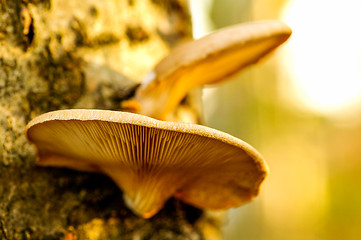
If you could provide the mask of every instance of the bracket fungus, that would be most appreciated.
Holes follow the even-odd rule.
[[[156,65],[154,69],[147,77],[137,90],[134,98],[123,103],[123,107],[130,109],[137,113],[153,117],[159,119],[166,119],[166,117],[178,104],[187,93],[191,89],[197,86],[216,83],[221,81],[249,65],[255,63],[275,49],[288,39],[292,32],[290,28],[282,22],[269,20],[235,25],[230,27],[224,28],[202,38],[185,43],[175,48],[162,60]]]
[[[187,203],[203,209],[224,209],[238,206],[249,201],[258,194],[260,186],[267,174],[267,166],[259,153],[248,144],[228,134],[207,127],[194,124],[162,121],[136,114],[118,111],[73,109],[50,112],[34,118],[26,127],[26,135],[28,140],[36,146],[38,159],[37,164],[44,166],[64,167],[87,171],[97,171],[109,175],[123,191],[126,204],[137,214],[147,218],[151,217],[159,211],[167,200],[173,196]]]

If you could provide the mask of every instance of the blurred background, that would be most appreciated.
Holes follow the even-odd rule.
[[[265,157],[270,169],[270,175],[264,184],[260,195],[254,202],[230,211],[224,229],[225,240],[243,239],[247,240],[320,239],[360,239],[361,233],[361,117],[361,0],[355,0],[200,0],[192,0],[191,4],[195,38],[199,37],[213,30],[241,22],[268,19],[277,19],[286,22],[293,30],[293,34],[288,42],[270,56],[256,65],[248,68],[222,84],[205,89],[203,96],[206,122],[208,126],[227,132],[253,145]]]

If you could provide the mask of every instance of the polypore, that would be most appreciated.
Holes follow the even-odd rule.
[[[189,90],[197,86],[216,83],[235,73],[249,65],[255,63],[268,54],[288,39],[292,32],[290,28],[282,22],[276,21],[262,21],[236,25],[215,32],[200,39],[185,43],[174,49],[161,61],[156,65],[154,69],[136,91],[135,97],[130,101],[123,103],[123,106],[133,109],[134,112],[160,119],[166,119],[166,117],[179,103]]]
[[[36,146],[38,159],[37,164],[44,166],[64,167],[88,171],[97,171],[108,174],[123,191],[125,203],[137,214],[147,218],[151,217],[161,209],[167,199],[173,196],[187,203],[203,209],[224,209],[238,206],[249,201],[259,193],[260,186],[267,174],[267,167],[261,156],[256,150],[246,143],[225,133],[206,127],[194,124],[161,121],[148,117],[131,113],[102,110],[62,110],[44,114],[33,119],[26,127],[26,135],[29,141]]]

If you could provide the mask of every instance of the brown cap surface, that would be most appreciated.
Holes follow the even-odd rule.
[[[225,133],[203,126],[192,124],[159,121],[151,118],[136,114],[121,112],[101,110],[61,110],[44,114],[34,119],[27,125],[26,134],[29,141],[37,146],[38,165],[74,168],[81,170],[97,170],[110,176],[124,192],[124,197],[129,207],[136,213],[146,218],[151,217],[161,209],[166,200],[173,196],[200,208],[211,209],[223,209],[237,206],[249,201],[258,194],[260,186],[267,174],[267,167],[259,153],[248,144]]]
[[[278,21],[262,21],[240,24],[222,29],[200,39],[183,44],[176,48],[156,66],[153,72],[149,75],[149,79],[144,82],[137,91],[135,98],[140,104],[141,108],[139,113],[161,119],[164,119],[167,114],[173,110],[190,89],[200,85],[216,83],[237,72],[245,67],[258,61],[276,48],[288,39],[292,31],[286,24]]]

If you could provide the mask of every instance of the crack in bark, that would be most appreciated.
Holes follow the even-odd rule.
[[[4,225],[5,225],[3,219],[0,219],[0,228],[2,235],[2,236],[0,235],[3,239],[8,240],[9,240],[8,235],[7,237],[7,232]]]

